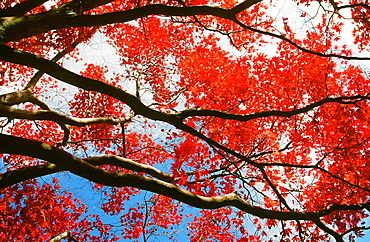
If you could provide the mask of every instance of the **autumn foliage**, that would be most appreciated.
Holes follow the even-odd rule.
[[[6,1],[0,3],[0,220],[0,241],[155,241],[338,241],[354,241],[370,228],[367,221],[370,207],[370,53],[370,6],[368,0],[333,1],[285,0],[208,1],[204,0],[116,0],[26,0]]]

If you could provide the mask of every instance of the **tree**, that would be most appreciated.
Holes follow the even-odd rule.
[[[189,241],[352,241],[369,228],[364,219],[368,216],[370,188],[370,82],[367,71],[361,67],[369,57],[370,8],[367,0],[333,1],[287,1],[292,7],[280,17],[275,11],[284,2],[254,0],[238,1],[203,1],[79,0],[65,1],[26,0],[1,2],[0,52],[1,68],[0,81],[3,93],[0,97],[1,134],[0,145],[3,172],[0,176],[0,237],[2,241],[28,240],[113,241],[122,238],[147,240],[159,230],[175,241],[176,235],[172,227],[183,223],[186,216]],[[104,223],[99,214],[87,214],[88,204],[62,185],[70,177],[57,174],[72,174],[89,181],[94,192],[104,194],[100,206],[108,215],[120,217],[119,233],[113,225]],[[99,35],[114,51],[105,54],[118,60],[115,66],[94,63],[84,54],[82,46],[93,45]],[[67,69],[68,63],[82,63],[85,69],[78,73]],[[143,191],[150,192],[140,205],[131,201]],[[352,29],[353,41],[345,45],[344,38],[348,38],[348,28]],[[194,215],[188,214],[189,206],[201,209]],[[247,220],[253,221],[254,231],[248,225]]]

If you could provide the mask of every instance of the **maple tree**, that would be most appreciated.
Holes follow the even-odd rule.
[[[27,0],[23,1],[1,1],[0,6],[0,90],[16,90],[0,94],[0,150],[3,169],[0,178],[0,241],[28,240],[37,241],[112,241],[126,239],[147,241],[158,233],[175,241],[178,235],[175,226],[183,225],[190,241],[353,241],[369,228],[365,221],[370,207],[370,80],[367,71],[361,68],[370,49],[370,8],[368,0],[328,1],[296,0],[289,2],[296,9],[282,16],[275,13],[286,2],[253,0],[239,1],[185,1],[181,0],[153,1],[129,0],[122,1],[100,0]],[[119,225],[105,223],[101,214],[88,212],[89,203],[64,186],[71,173],[92,183],[80,183],[79,190],[89,185],[93,192],[104,197],[98,201],[106,215],[119,217]],[[94,63],[82,46],[91,46],[99,35],[111,49],[102,50],[107,58],[118,58],[114,66]],[[348,36],[348,26],[353,30],[350,44],[343,41]],[[142,202],[134,202],[144,191],[149,191]],[[80,63],[84,70],[72,71],[68,69]],[[191,215],[189,205],[201,209]]]

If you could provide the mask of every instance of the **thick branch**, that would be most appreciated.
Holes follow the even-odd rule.
[[[352,60],[370,60],[370,57],[353,57],[334,54],[329,54],[321,53],[309,50],[282,35],[277,34],[253,28],[244,24],[237,19],[236,15],[240,12],[260,2],[262,0],[253,0],[245,1],[231,9],[225,9],[217,7],[205,6],[169,6],[161,4],[148,5],[134,9],[97,15],[78,15],[91,8],[110,2],[104,0],[98,1],[83,1],[75,0],[56,9],[36,15],[13,17],[4,17],[0,18],[0,36],[3,43],[37,35],[55,29],[74,27],[84,27],[101,26],[114,23],[119,23],[128,22],[133,20],[151,15],[184,16],[209,15],[218,17],[229,20],[234,22],[244,29],[270,36],[280,39],[289,43],[302,51],[312,54],[324,57],[334,57]],[[33,26],[31,29],[29,26]]]
[[[77,47],[77,45],[83,40],[82,38],[77,40],[68,47],[65,49],[59,52],[51,61],[53,62],[57,62],[71,51]],[[31,90],[35,87],[37,83],[44,73],[45,72],[39,71],[32,77],[32,78],[29,83],[28,83],[24,89],[27,90],[27,89]]]
[[[50,240],[48,241],[51,242],[56,242],[66,238],[68,238],[68,241],[71,242],[79,242],[75,239],[74,239],[69,230],[66,231],[56,236]]]
[[[137,172],[144,173],[151,175],[151,176],[166,182],[173,182],[171,175],[164,173],[157,169],[151,166],[139,163],[132,160],[115,156],[109,155],[101,155],[103,156],[90,157],[83,160],[95,166],[110,165],[127,169]],[[53,163],[47,163],[42,165],[30,166],[17,169],[10,171],[0,175],[0,190],[26,180],[53,174],[62,171],[67,171],[63,166],[57,165]]]
[[[56,63],[28,53],[13,49],[4,45],[0,45],[0,59],[6,61],[28,66],[38,69],[64,82],[86,90],[99,92],[110,96],[125,103],[131,107],[136,114],[140,114],[154,120],[169,121],[176,122],[174,121],[181,122],[178,118],[174,116],[156,111],[147,107],[134,96],[116,87],[106,84],[105,83],[78,75],[63,68]]]
[[[148,174],[156,178],[164,181],[169,182],[173,181],[173,179],[170,175],[159,170],[152,166],[139,163],[134,161],[130,159],[120,157],[111,155],[104,155],[100,156],[91,157],[84,159],[84,160],[95,166],[106,164],[107,164],[123,168],[128,169],[132,171]]]
[[[66,3],[59,8],[59,10],[65,10],[74,12],[78,14],[92,9],[99,6],[104,5],[108,3],[114,1],[112,0],[73,0],[67,3]]]
[[[370,96],[364,96],[358,95],[356,96],[349,96],[334,98],[326,98],[308,105],[302,108],[296,109],[289,111],[277,111],[275,110],[260,112],[252,114],[241,115],[228,113],[217,110],[211,110],[191,109],[187,110],[177,113],[178,117],[184,119],[188,117],[197,116],[210,116],[225,119],[235,120],[240,121],[247,121],[260,118],[267,117],[277,116],[282,117],[289,117],[303,113],[305,113],[311,110],[324,104],[332,102],[341,103],[352,103],[352,100],[357,102],[357,101],[362,100],[370,100]],[[351,100],[351,101],[346,102],[346,100]]]
[[[0,175],[0,189],[3,189],[16,184],[20,182],[39,177],[56,173],[65,170],[64,168],[55,164],[51,163],[46,163],[46,164],[34,166],[30,166],[21,168],[4,173]]]
[[[0,104],[11,106],[22,103],[35,101],[34,100],[34,97],[32,92],[30,91],[32,90],[21,90],[23,91],[19,91],[8,93],[1,95],[0,96]]]
[[[185,16],[204,15],[211,15],[227,19],[232,19],[237,12],[235,11],[241,11],[250,6],[261,1],[262,0],[254,0],[250,1],[245,1],[244,4],[237,5],[234,9],[225,9],[216,7],[204,6],[192,6],[186,7],[170,6],[159,4],[149,5],[129,10],[98,15],[77,15],[81,12],[88,10],[92,6],[84,7],[85,1],[73,1],[64,5],[57,9],[51,10],[38,15],[24,16],[9,19],[3,18],[3,21],[7,22],[6,28],[4,28],[3,38],[4,42],[7,42],[24,38],[40,34],[51,30],[72,27],[84,27],[101,26],[114,23],[119,23],[128,22],[133,20],[151,15]],[[105,3],[110,1],[93,1],[97,6],[99,2]],[[82,11],[78,10],[80,5],[82,7]],[[33,29],[29,27],[33,25]]]
[[[66,231],[56,236],[50,240],[48,241],[51,242],[56,242],[68,237],[70,235],[70,231]]]
[[[19,119],[40,120],[47,120],[62,124],[66,124],[78,127],[89,125],[98,124],[109,124],[114,125],[129,121],[129,119],[123,118],[112,118],[108,117],[94,118],[76,118],[61,114],[53,111],[47,110],[34,111],[22,110],[3,105],[0,104],[0,117],[6,117]]]
[[[13,7],[5,9],[0,9],[0,17],[15,16],[20,16],[25,14],[38,6],[42,5],[43,3],[49,1],[47,0],[27,0],[17,4]]]
[[[245,212],[263,218],[286,220],[314,220],[320,216],[324,216],[332,212],[333,209],[354,209],[359,210],[363,209],[366,205],[350,205],[346,206],[338,205],[335,207],[315,212],[285,212],[268,210],[254,206],[239,198],[236,193],[232,193],[215,197],[209,197],[199,196],[169,183],[138,175],[105,171],[98,168],[89,163],[74,156],[62,150],[41,142],[0,134],[0,153],[17,154],[45,160],[56,164],[65,168],[71,172],[77,175],[102,185],[118,187],[122,187],[127,186],[139,188],[169,197],[195,207],[205,209],[214,209],[226,206],[232,206]]]
[[[234,16],[241,12],[258,3],[262,1],[263,0],[246,0],[248,1],[244,1],[234,7],[230,10]]]
[[[344,241],[341,235],[340,235],[333,230],[328,227],[321,222],[319,218],[316,219],[312,221],[320,228],[327,233],[331,235],[335,238],[336,242],[344,242]]]

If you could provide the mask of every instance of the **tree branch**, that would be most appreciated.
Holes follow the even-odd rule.
[[[55,62],[57,62],[58,61],[70,52],[77,47],[77,46],[83,39],[81,38],[80,40],[80,38],[77,40],[68,47],[65,49],[61,51],[50,61]],[[29,89],[31,90],[35,87],[37,83],[44,73],[45,72],[39,71],[32,77],[32,78],[29,82],[24,89],[25,90]]]
[[[324,231],[332,236],[333,236],[336,241],[337,242],[344,242],[344,241],[341,235],[340,235],[333,230],[328,227],[321,222],[319,218],[315,219],[312,221],[320,228]]]
[[[228,114],[215,110],[198,110],[182,111],[186,115],[176,114],[169,114],[154,110],[146,106],[136,97],[120,89],[102,82],[78,75],[63,68],[56,63],[50,61],[23,51],[16,50],[4,45],[0,45],[0,59],[3,60],[36,68],[62,81],[77,87],[90,91],[96,91],[108,95],[125,103],[131,107],[135,114],[139,114],[150,119],[163,121],[172,125],[179,129],[189,133],[205,141],[212,146],[219,148],[240,159],[245,160],[257,167],[261,165],[234,151],[220,144],[188,126],[183,124],[181,120],[187,116],[191,116],[196,114],[206,116],[212,115],[231,119],[250,120],[253,116],[244,115]],[[266,114],[260,113],[254,114],[254,118],[272,116],[291,116],[299,113],[306,112],[322,104],[333,101],[346,104],[355,103],[363,99],[370,100],[370,96],[361,96],[334,98],[327,98],[300,109],[285,112],[281,111],[267,111]]]
[[[92,9],[99,6],[104,5],[108,3],[114,1],[112,0],[73,0],[64,4],[60,7],[59,6],[58,11],[63,11],[61,12],[67,11],[72,12],[72,11],[77,14],[79,14]]]
[[[0,175],[0,189],[4,189],[20,182],[39,177],[52,174],[59,172],[64,171],[66,170],[62,167],[52,163],[46,163],[46,164],[34,166],[30,166],[21,168],[6,172]]]
[[[133,20],[151,15],[184,16],[207,15],[214,16],[232,21],[244,29],[277,38],[287,42],[304,52],[324,57],[334,57],[351,60],[370,60],[370,57],[353,57],[334,54],[326,54],[308,50],[282,35],[277,34],[253,28],[244,24],[237,19],[236,15],[242,11],[260,2],[262,0],[251,0],[245,1],[230,9],[225,9],[217,7],[205,6],[169,6],[161,4],[156,4],[144,6],[128,10],[97,15],[78,15],[92,8],[108,3],[111,0],[97,0],[83,1],[75,0],[61,6],[61,7],[39,14],[27,16],[13,17],[4,17],[0,18],[3,27],[0,28],[1,40],[4,43],[40,34],[55,29],[74,27],[84,27],[101,26],[114,23],[119,23],[128,22]],[[30,29],[29,26],[35,26]]]
[[[77,87],[90,91],[94,91],[108,95],[129,105],[136,114],[140,114],[154,120],[169,121],[176,122],[174,121],[181,122],[178,118],[172,115],[163,113],[149,108],[134,96],[118,88],[99,81],[84,77],[67,70],[58,65],[58,64],[40,57],[22,51],[16,50],[4,45],[0,45],[0,59],[6,61],[28,66],[33,67],[42,71],[59,80]]]
[[[43,3],[49,1],[47,0],[27,0],[17,4],[13,7],[5,9],[0,9],[0,17],[16,16],[20,16],[25,14],[38,6],[42,5]]]
[[[23,155],[45,160],[64,167],[72,173],[102,185],[118,187],[123,187],[127,186],[139,188],[166,196],[198,208],[207,209],[214,209],[226,206],[232,206],[250,214],[263,218],[286,220],[312,220],[320,216],[324,216],[333,211],[329,209],[313,212],[285,212],[269,210],[254,206],[239,198],[236,193],[232,193],[215,197],[209,197],[199,196],[169,183],[138,175],[105,171],[98,168],[89,163],[74,156],[62,150],[41,142],[0,134],[0,152],[5,153]],[[351,208],[363,209],[364,206],[359,206],[351,205]],[[17,148],[20,146],[24,147],[21,149]],[[342,208],[340,206],[335,208]]]
[[[92,118],[76,118],[61,114],[53,111],[47,110],[32,111],[26,110],[22,110],[3,105],[0,104],[0,117],[6,117],[19,119],[40,120],[46,120],[53,121],[59,124],[66,124],[78,127],[89,125],[100,124],[106,124],[115,125],[129,121],[131,117],[127,118],[112,118],[108,117]]]
[[[28,53],[10,48],[9,46],[0,45],[0,59],[3,60],[36,68],[62,81],[77,87],[90,91],[96,91],[108,95],[125,103],[131,107],[135,114],[139,114],[150,119],[163,121],[172,125],[179,129],[189,133],[205,141],[212,146],[219,148],[243,160],[248,160],[249,163],[257,167],[261,165],[234,151],[229,149],[188,126],[183,124],[181,120],[188,116],[200,115],[207,116],[213,115],[213,116],[246,121],[255,118],[271,116],[291,116],[299,113],[306,112],[316,107],[328,102],[335,102],[348,104],[357,102],[363,99],[370,100],[370,96],[361,96],[334,98],[327,98],[300,109],[285,112],[283,111],[268,111],[261,113],[252,114],[252,116],[231,114],[224,113],[216,110],[195,110],[183,111],[185,114],[169,114],[160,112],[152,109],[146,106],[136,97],[120,89],[102,82],[78,75],[63,68],[56,63]]]
[[[174,199],[195,207],[205,209],[214,209],[226,206],[232,206],[247,213],[263,218],[286,220],[317,220],[317,218],[327,215],[336,210],[357,210],[368,209],[369,204],[347,205],[333,205],[326,209],[313,212],[299,212],[295,211],[285,212],[269,210],[254,206],[243,200],[235,193],[228,194],[215,197],[207,197],[196,195],[186,190],[166,182],[138,175],[105,171],[98,168],[86,161],[78,158],[64,151],[42,142],[0,134],[0,152],[4,153],[22,155],[45,160],[62,167],[74,174],[102,185],[117,187],[124,187],[128,186],[142,189],[163,195]],[[105,156],[109,159],[113,156]],[[50,169],[54,168],[51,164]],[[18,149],[21,145],[22,149]]]
[[[168,182],[172,182],[173,178],[169,174],[161,172],[161,171],[151,166],[139,163],[129,159],[110,155],[103,155],[101,156],[90,157],[83,160],[94,166],[110,165],[126,169],[137,172],[148,174],[157,179]],[[0,175],[0,190],[10,186],[26,180],[44,176],[67,170],[67,169],[59,165],[52,163],[48,163],[40,165],[25,167],[6,172]]]
[[[100,26],[115,23],[119,23],[128,22],[133,20],[151,15],[191,16],[196,15],[212,15],[224,18],[231,18],[233,15],[230,10],[215,7],[205,6],[201,6],[179,7],[160,4],[149,5],[129,10],[98,15],[78,15],[80,12],[77,6],[79,1],[74,1],[75,5],[68,3],[59,8],[35,15],[15,17],[3,17],[2,20],[7,24],[2,33],[3,43],[37,35],[55,29],[74,27],[87,27]],[[29,27],[33,25],[33,29]]]
[[[50,240],[48,241],[51,242],[56,242],[66,238],[68,238],[68,242],[77,242],[79,241],[75,239],[71,234],[69,230],[66,231],[54,237]]]
[[[331,53],[327,54],[314,51],[305,48],[301,46],[295,42],[293,40],[289,39],[283,35],[269,32],[257,29],[246,25],[240,21],[235,17],[231,19],[229,19],[237,24],[241,27],[247,30],[276,38],[287,42],[298,49],[304,52],[315,55],[323,57],[334,57],[349,60],[370,60],[370,57],[357,57],[340,55]]]
[[[267,117],[275,116],[282,117],[289,117],[303,113],[305,113],[311,110],[324,104],[334,102],[344,104],[350,104],[354,101],[358,102],[360,100],[370,100],[369,94],[366,96],[359,95],[353,96],[347,96],[335,98],[330,98],[328,97],[321,100],[308,105],[302,108],[296,109],[289,111],[277,111],[275,110],[259,112],[258,113],[242,115],[228,113],[217,110],[211,110],[191,109],[187,110],[177,113],[177,116],[182,119],[194,116],[209,116],[232,120],[243,121],[247,121],[260,118]],[[353,101],[345,101],[347,100],[353,100]]]
[[[22,90],[20,91],[19,91],[8,93],[1,95],[0,96],[0,104],[11,106],[27,102],[31,102],[35,99],[31,90]]]

